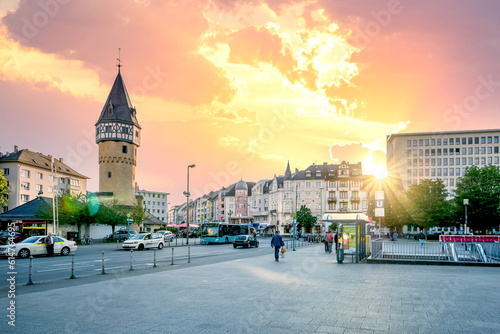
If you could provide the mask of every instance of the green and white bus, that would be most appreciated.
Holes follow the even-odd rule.
[[[201,229],[201,243],[232,243],[234,239],[237,235],[249,235],[249,226],[246,224],[231,224],[219,222],[203,223]]]

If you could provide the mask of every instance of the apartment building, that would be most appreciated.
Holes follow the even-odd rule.
[[[460,178],[464,174],[467,167],[474,166],[482,167],[490,164],[499,166],[500,162],[499,141],[500,133],[499,129],[485,130],[408,133],[391,134],[387,138],[387,162],[388,176],[400,179],[405,189],[414,184],[418,184],[423,179],[441,179],[446,187],[450,197],[454,196],[455,187]]]
[[[34,199],[38,196],[53,198],[55,194],[60,194],[65,191],[69,191],[74,194],[86,194],[88,177],[81,174],[64,163],[62,158],[56,159],[51,156],[25,149],[19,150],[18,146],[14,146],[14,152],[0,153],[0,170],[3,170],[3,174],[7,181],[9,188],[7,206],[1,210],[5,212]],[[52,160],[54,164],[54,171],[52,171]]]
[[[168,197],[169,193],[163,192],[150,191],[146,190],[136,189],[136,196],[141,196],[143,200],[142,199],[142,204],[145,211],[148,212],[163,222],[168,223]]]

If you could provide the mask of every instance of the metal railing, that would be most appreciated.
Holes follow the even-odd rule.
[[[374,241],[372,244],[372,259],[399,260],[430,261],[458,262],[481,263],[500,263],[500,243],[448,243],[426,242],[421,245],[419,242],[384,242]]]

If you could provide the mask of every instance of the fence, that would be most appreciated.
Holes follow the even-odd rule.
[[[469,263],[500,263],[500,243],[482,243],[462,242],[448,243],[426,242],[421,245],[413,242],[400,243],[374,241],[372,244],[372,252],[371,259],[398,260],[430,261]]]

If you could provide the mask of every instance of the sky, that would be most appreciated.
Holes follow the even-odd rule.
[[[499,128],[500,84],[500,2],[493,0],[468,1],[460,0],[385,1],[283,0],[116,0],[96,1],[75,0],[0,0],[0,152],[12,152],[14,146],[63,158],[68,165],[90,178],[87,190],[98,191],[98,153],[94,127],[117,73],[118,49],[123,66],[121,71],[142,129],[142,141],[138,153],[136,179],[141,189],[170,192],[170,204],[183,203],[187,165],[197,164],[190,172],[190,191],[195,197],[241,180],[253,182],[283,174],[288,160],[292,169],[303,169],[313,163],[362,162],[364,174],[384,175],[385,167],[386,136],[392,133],[445,131]]]

